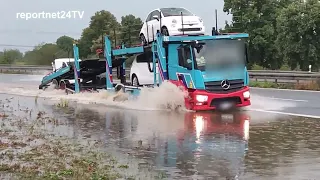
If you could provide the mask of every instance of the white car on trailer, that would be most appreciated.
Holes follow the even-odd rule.
[[[143,25],[139,34],[140,39],[144,45],[154,41],[155,37],[156,37],[156,33],[161,31],[162,34],[167,36],[186,35],[205,35],[205,27],[202,19],[185,8],[181,7],[177,8],[174,7],[170,8],[161,8],[155,9],[149,13]],[[161,21],[161,28],[160,25],[160,19]],[[181,15],[182,12],[182,17]]]
[[[156,68],[153,68],[153,62],[152,64],[153,59],[153,55],[151,51],[149,51],[136,55],[131,66],[130,71],[130,79],[132,86],[139,87],[137,86],[153,85],[154,83],[154,75],[153,71],[150,71],[148,66],[150,65],[150,69],[152,70],[153,69],[159,71],[156,69],[158,66],[157,62],[156,64]]]

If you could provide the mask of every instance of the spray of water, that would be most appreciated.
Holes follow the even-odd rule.
[[[66,95],[64,90],[55,90],[50,85],[45,91],[41,90],[32,90],[36,88],[15,88],[11,86],[7,86],[0,88],[0,92],[3,93],[19,95],[28,96],[36,96],[40,97],[49,98],[55,101],[62,99],[73,101],[80,103],[87,104],[98,104],[128,109],[143,110],[185,110],[184,99],[185,93],[172,83],[168,82],[164,82],[160,87],[151,88],[143,87],[138,97],[133,97],[129,94],[120,92],[116,93],[104,90],[102,90],[96,93],[82,92],[84,93]],[[115,97],[116,97],[118,101],[114,101]]]

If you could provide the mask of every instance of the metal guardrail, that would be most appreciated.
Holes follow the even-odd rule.
[[[320,83],[320,73],[318,72],[312,72],[292,71],[268,71],[264,70],[262,71],[258,71],[254,70],[256,71],[249,71],[249,74],[251,81],[264,81],[278,83],[295,83],[314,82]]]
[[[269,70],[251,70],[250,69],[249,74],[251,81],[264,81],[280,83],[295,83],[306,82],[315,81],[320,82],[320,73],[318,72],[293,71],[289,71]],[[0,67],[0,73],[5,73],[14,72],[18,73],[37,74],[43,74],[44,71],[48,71],[47,72],[52,70],[52,66],[47,66],[25,65],[7,65],[1,64]],[[126,68],[126,73],[129,78],[130,68]],[[113,70],[113,75],[116,75],[116,69]]]
[[[31,71],[34,70],[51,70],[52,68],[52,66],[48,66],[34,65],[14,65],[0,64],[0,69],[27,69]]]

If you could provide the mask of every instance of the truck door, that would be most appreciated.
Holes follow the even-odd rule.
[[[179,58],[177,70],[177,75],[179,80],[183,82],[184,85],[188,88],[194,88],[194,83],[195,79],[193,78],[194,76],[194,59],[191,46],[189,45],[181,45],[178,49],[178,58]]]

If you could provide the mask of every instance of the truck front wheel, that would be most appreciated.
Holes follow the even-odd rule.
[[[139,81],[136,75],[133,75],[132,84],[132,86],[139,87]]]
[[[54,89],[59,89],[59,84],[57,80],[55,78],[54,80],[53,78],[52,83],[54,87]]]

